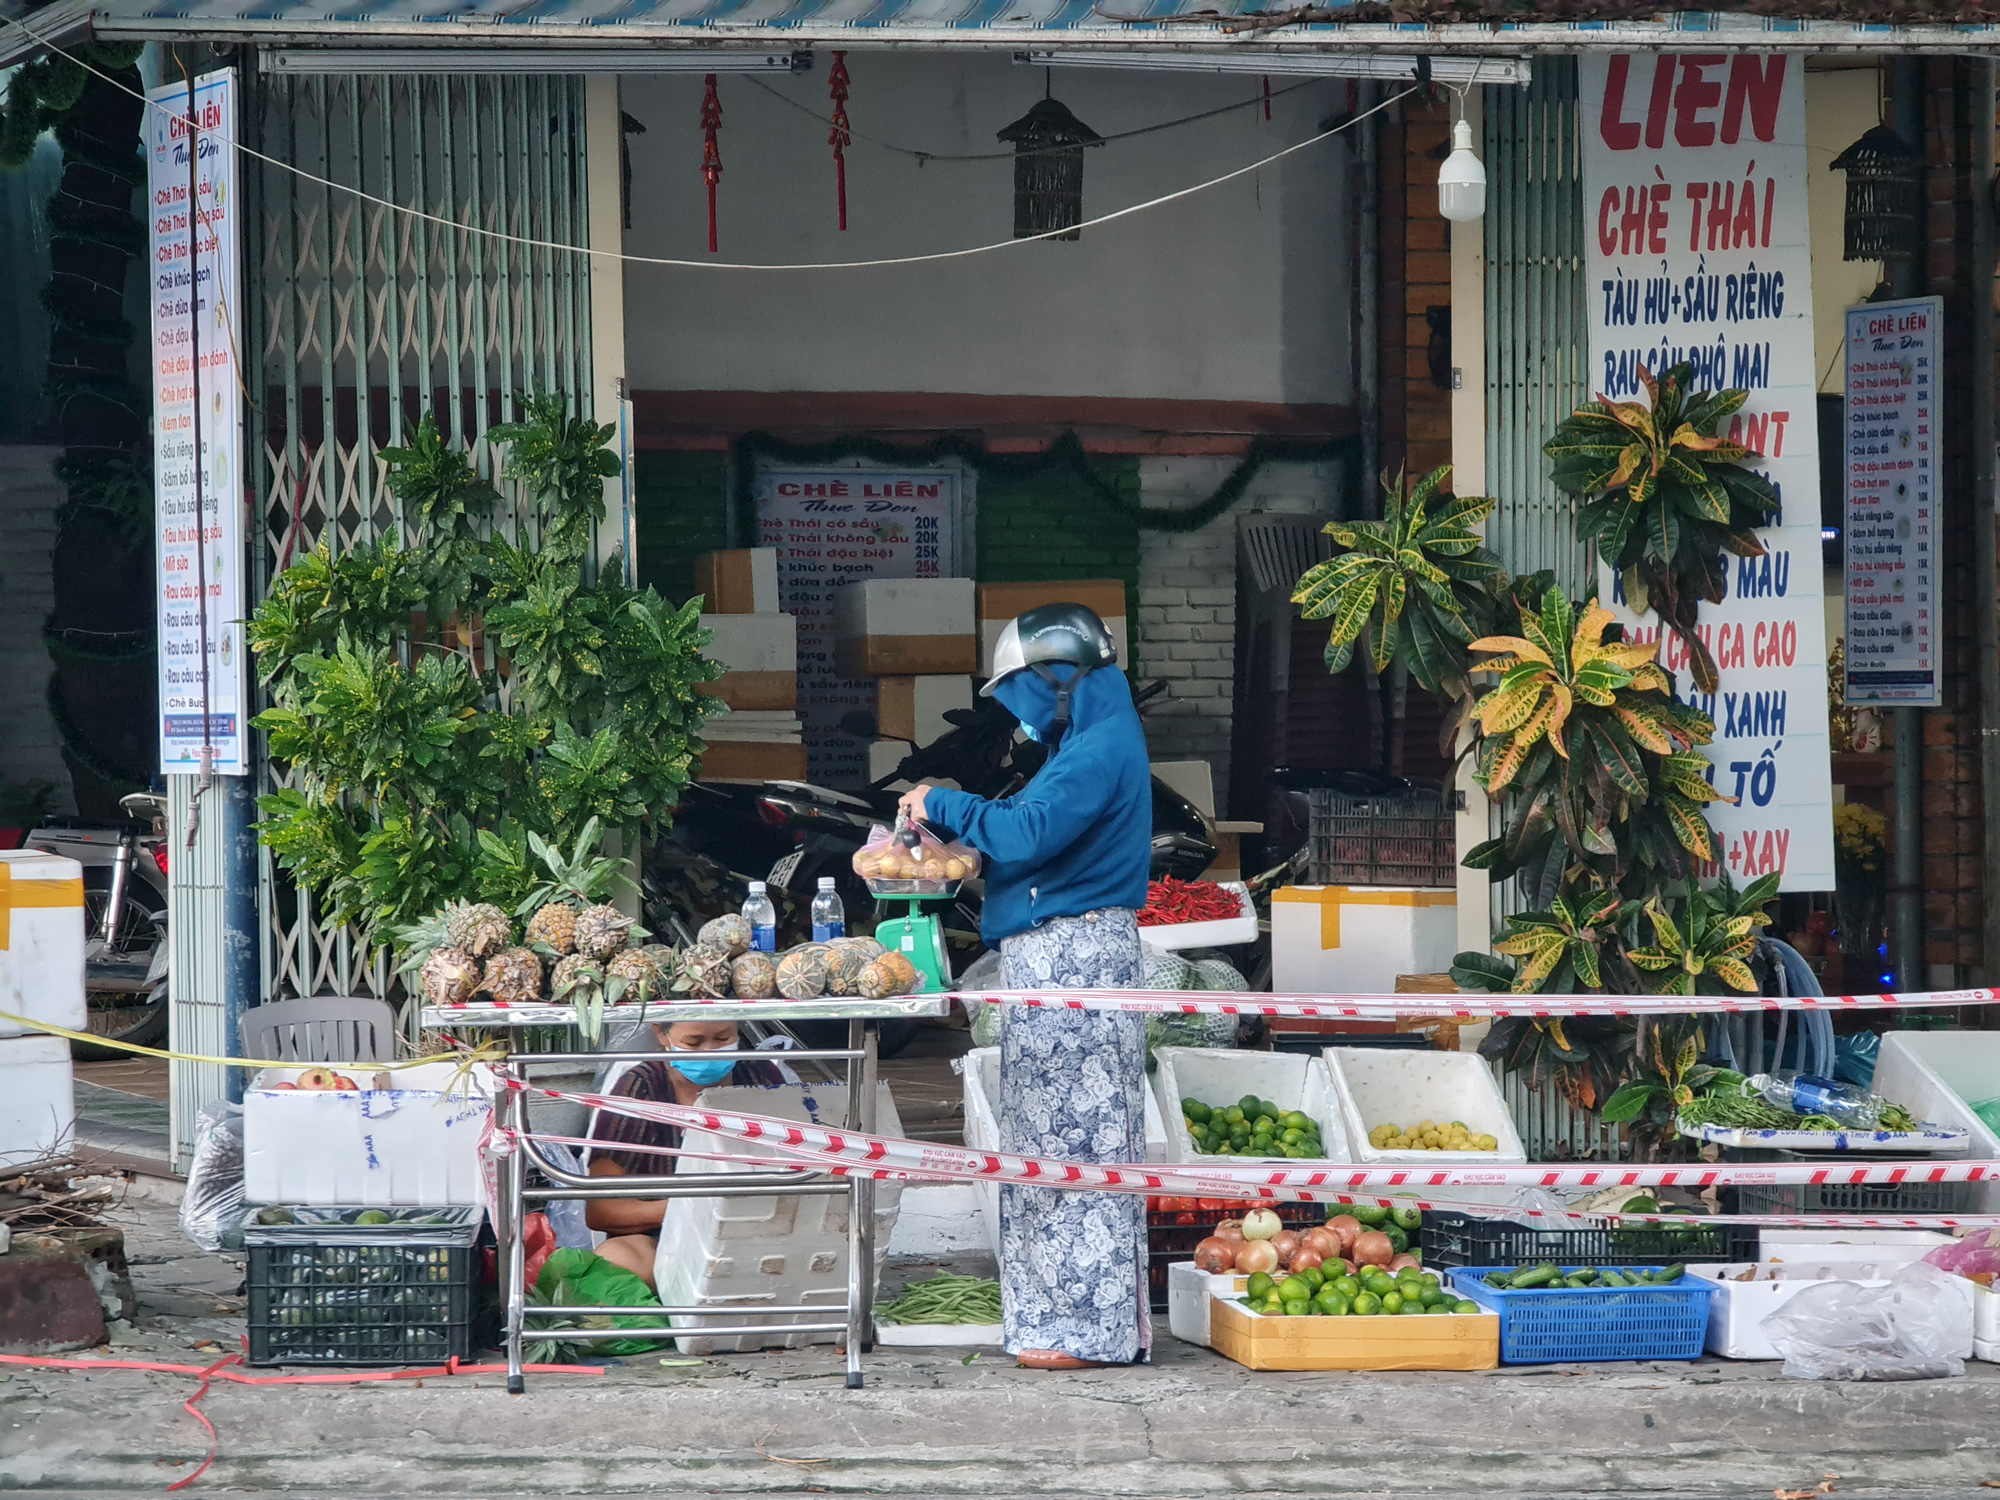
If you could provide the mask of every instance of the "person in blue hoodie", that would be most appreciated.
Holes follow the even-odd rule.
[[[950,828],[985,858],[982,937],[1000,951],[1008,989],[1142,988],[1143,973],[1136,913],[1147,901],[1151,831],[1151,772],[1140,720],[1108,632],[1097,615],[1080,605],[1056,604],[1028,611],[1007,626],[996,646],[994,673],[982,693],[997,698],[1050,753],[1034,779],[1012,797],[992,801],[949,788],[915,787],[902,800],[903,812]],[[1001,1271],[1006,1347],[1026,1367],[1056,1369],[1134,1362],[1150,1345],[1144,1198],[1010,1185],[1001,1187]],[[1144,1021],[1139,1013],[1009,1007],[1001,1031],[1001,1149],[1026,1155],[1106,1163],[1144,1161]]]

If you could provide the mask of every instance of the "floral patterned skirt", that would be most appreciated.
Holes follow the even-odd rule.
[[[1129,1363],[1151,1344],[1146,1288],[1146,1229],[1143,1197],[1005,1185],[1000,1188],[1005,1346],[1012,1353],[1043,1349],[1103,1363]],[[1145,1160],[1145,1021],[1138,1013],[1006,1008],[1001,1033],[1001,1150],[1090,1163]],[[1142,984],[1140,945],[1133,911],[1103,908],[1080,917],[1055,919],[1002,942],[1004,980],[1009,989],[1136,988]]]

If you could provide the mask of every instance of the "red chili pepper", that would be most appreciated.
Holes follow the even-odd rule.
[[[1149,883],[1148,904],[1137,915],[1138,924],[1143,927],[1232,919],[1241,915],[1242,907],[1237,894],[1209,881],[1184,882],[1168,876]]]

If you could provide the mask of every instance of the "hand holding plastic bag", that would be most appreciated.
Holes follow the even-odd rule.
[[[1849,1282],[1832,1282],[1807,1288],[1763,1320],[1761,1326],[1785,1360],[1783,1373],[1790,1378],[1825,1380],[1907,1380],[1962,1376],[1970,1341],[1970,1313],[1965,1290],[1938,1268],[1919,1262],[1903,1268],[1886,1286],[1869,1287]]]

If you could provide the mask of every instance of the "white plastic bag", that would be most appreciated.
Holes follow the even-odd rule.
[[[222,1102],[205,1106],[200,1113],[194,1153],[180,1207],[179,1222],[184,1234],[204,1251],[240,1250],[244,1202],[244,1142],[241,1104]]]
[[[1849,1282],[1832,1282],[1807,1288],[1762,1321],[1762,1327],[1785,1361],[1782,1373],[1791,1378],[1835,1380],[1911,1380],[1963,1375],[1969,1310],[1962,1292],[1938,1268],[1919,1262],[1900,1269],[1887,1286],[1869,1287]]]
[[[954,987],[960,992],[969,994],[1005,988],[1002,956],[998,949],[992,949],[978,958],[958,979]],[[973,1002],[968,1008],[973,1045],[980,1048],[998,1045],[1004,1006]]]

